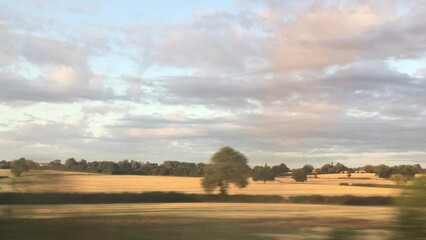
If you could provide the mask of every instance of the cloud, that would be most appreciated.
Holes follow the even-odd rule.
[[[0,101],[5,102],[19,101],[34,102],[69,102],[81,100],[101,100],[118,99],[129,100],[128,96],[124,95],[118,96],[113,89],[105,84],[105,77],[94,73],[89,63],[89,58],[99,53],[103,45],[95,46],[90,39],[84,39],[85,35],[69,38],[62,36],[56,36],[48,31],[51,26],[66,28],[66,24],[58,23],[53,24],[42,18],[28,17],[26,18],[12,10],[9,14],[2,14],[4,28],[0,27],[0,35],[4,41],[0,50],[0,63],[5,63],[0,66],[0,87],[4,90],[0,91]]]
[[[50,81],[43,81],[35,82],[18,75],[18,73],[8,72],[0,72],[0,87],[3,91],[0,91],[0,101],[5,102],[69,102],[76,101],[76,99],[107,100],[118,98],[111,89],[105,88],[98,89],[90,87],[90,85],[79,85],[75,81],[73,69],[71,68],[60,66],[57,68],[52,70]]]
[[[150,66],[156,65],[166,67],[173,67],[187,69],[194,69],[197,71],[237,71],[265,61],[262,46],[263,46],[262,39],[253,33],[254,15],[249,12],[242,12],[234,14],[222,11],[210,10],[206,10],[195,13],[193,22],[186,24],[165,24],[161,25],[154,30],[144,25],[138,26],[129,26],[123,29],[124,33],[129,37],[127,43],[134,45],[140,49],[143,56],[141,62]],[[141,39],[137,35],[145,36],[147,30],[151,35]]]

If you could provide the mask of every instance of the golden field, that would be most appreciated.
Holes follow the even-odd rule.
[[[49,236],[53,239],[61,239],[64,235],[71,239],[140,239],[140,235],[147,239],[275,239],[325,239],[333,228],[353,229],[357,231],[358,239],[386,240],[393,234],[391,230],[397,215],[396,209],[389,206],[350,206],[307,204],[273,203],[144,203],[130,204],[83,204],[21,205],[0,205],[0,223],[6,226],[3,231],[10,232],[19,231],[30,236]],[[174,191],[188,193],[204,193],[200,183],[201,178],[187,177],[108,175],[73,172],[34,170],[24,173],[22,177],[14,178],[8,170],[0,170],[0,176],[9,176],[0,180],[0,191],[5,192],[116,192]],[[400,189],[391,188],[340,186],[339,183],[369,183],[394,185],[392,181],[378,178],[372,174],[354,174],[348,179],[345,174],[329,174],[311,178],[305,183],[296,183],[289,177],[279,178],[274,182],[252,182],[244,189],[231,187],[230,194],[273,194],[285,196],[298,195],[343,195],[348,194],[360,196],[398,196]],[[72,229],[89,229],[82,234]],[[15,235],[9,234],[12,240]],[[103,231],[109,229],[108,233]]]
[[[9,170],[0,170],[0,176],[8,176],[9,178],[0,179],[0,191],[7,192],[15,191],[20,192],[135,192],[158,191],[172,191],[188,193],[204,193],[200,183],[202,178],[188,177],[151,176],[129,175],[108,175],[84,173],[40,170],[32,170],[24,174],[19,178],[12,177]],[[308,178],[308,181],[303,183],[296,183],[289,177],[283,178],[279,178],[274,182],[251,182],[247,187],[242,189],[231,187],[229,193],[232,194],[273,194],[285,196],[298,195],[311,195],[315,194],[324,195],[345,195],[347,194],[361,196],[395,196],[400,193],[400,189],[389,188],[345,186],[340,186],[339,183],[361,183],[394,184],[392,181],[378,178],[372,174],[353,174],[351,178],[346,178],[346,174],[336,174],[318,175],[318,178]]]

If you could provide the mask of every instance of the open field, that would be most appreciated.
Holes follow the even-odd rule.
[[[200,184],[201,178],[186,177],[151,176],[129,175],[108,175],[55,171],[42,171],[33,170],[18,178],[11,177],[9,170],[0,170],[0,176],[9,176],[9,178],[0,179],[0,191],[7,192],[13,191],[24,192],[136,192],[159,191],[174,191],[188,193],[204,193]],[[393,184],[390,180],[379,179],[372,174],[355,174],[350,178],[345,178],[345,174],[329,174],[327,175],[318,175],[318,178],[308,178],[308,181],[304,183],[295,183],[290,177],[282,178],[278,178],[277,181],[264,183],[260,182],[250,182],[247,188],[239,189],[231,186],[230,194],[261,194],[289,196],[298,195],[347,195],[347,194],[359,196],[395,196],[400,193],[400,189],[384,188],[373,188],[350,186],[339,186],[340,182],[358,183]]]
[[[135,239],[277,239],[324,239],[332,228],[342,228],[356,230],[362,239],[383,239],[390,234],[389,230],[394,216],[393,208],[387,207],[359,207],[288,204],[273,204],[187,203],[176,203],[172,204],[115,204],[95,205],[1,206],[0,230],[3,239]]]
[[[219,218],[236,218],[253,219],[260,218],[283,219],[303,219],[307,218],[316,219],[333,219],[340,218],[364,221],[373,221],[383,223],[389,223],[392,219],[394,215],[394,209],[390,207],[371,207],[349,206],[327,205],[301,204],[275,203],[147,203],[143,204],[98,204],[94,205],[90,204],[60,205],[0,205],[0,217],[33,218],[49,218],[111,216],[128,216],[132,215],[143,216],[148,215],[182,217]]]
[[[207,203],[203,202],[179,203],[138,203],[92,204],[59,204],[35,205],[30,205],[0,205],[0,227],[1,239],[9,240],[24,239],[40,240],[59,239],[105,240],[114,239],[128,240],[139,239],[198,239],[214,240],[222,239],[243,240],[318,239],[329,239],[335,229],[340,229],[348,235],[356,235],[356,239],[390,239],[397,215],[395,208],[390,206],[351,206],[279,203]],[[7,170],[0,171],[0,175],[9,176],[0,180],[0,187],[3,192],[60,192],[106,193],[160,191],[179,191],[187,193],[203,193],[200,183],[200,178],[120,175],[105,175],[69,172],[45,171],[31,171],[18,178],[12,178]],[[332,175],[319,175],[319,178],[309,178],[307,183],[296,183],[289,178],[281,178],[274,182],[262,183],[252,183],[245,189],[231,189],[230,194],[274,194],[284,196],[307,195],[317,194],[337,196],[347,194],[362,196],[397,196],[401,189],[392,188],[340,186],[340,182],[384,184],[393,185],[389,180],[378,179],[371,174],[355,174],[350,180],[339,174]],[[345,237],[333,239],[350,239]]]

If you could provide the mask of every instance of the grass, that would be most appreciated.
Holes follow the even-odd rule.
[[[166,240],[191,239],[245,239],[249,240],[262,239],[274,239],[272,238],[266,238],[256,235],[257,231],[243,226],[243,224],[224,220],[209,220],[186,218],[139,218],[89,218],[83,219],[79,218],[71,219],[41,219],[36,220],[30,219],[19,219],[4,221],[0,221],[0,230],[2,233],[2,239],[7,240],[18,240],[22,239],[43,240],[69,239],[92,240],[99,239],[106,240],[123,239],[121,240],[134,239],[155,240],[162,239]]]
[[[395,212],[393,208],[381,206],[352,206],[330,205],[299,204],[283,203],[174,203],[146,203],[142,204],[86,204],[64,205],[59,204],[55,205],[0,205],[0,216],[3,218],[34,218],[38,219],[47,218],[61,218],[98,216],[96,217],[109,216],[113,217],[120,216],[139,216],[184,217],[209,218],[242,219],[259,219],[263,218],[280,219],[284,221],[306,219],[310,219],[313,221],[330,221],[334,219],[345,219],[345,221],[351,221],[370,222],[371,226],[376,226],[374,223],[381,225],[388,224],[394,217]]]
[[[323,239],[332,228],[356,229],[357,231],[378,230],[386,232],[391,223],[394,214],[391,208],[375,207],[355,207],[308,205],[280,204],[190,203],[176,203],[172,204],[134,204],[80,205],[12,206],[16,214],[27,212],[26,216],[22,215],[12,218],[0,219],[0,231],[4,240],[35,239],[83,239],[123,239],[225,239]],[[34,210],[33,214],[28,214],[30,209]]]

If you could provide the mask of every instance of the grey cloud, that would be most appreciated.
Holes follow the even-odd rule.
[[[173,77],[163,82],[162,87],[166,90],[160,101],[167,103],[210,105],[241,107],[253,106],[249,99],[257,100],[257,97],[263,95],[266,85],[261,81],[243,79],[225,78],[227,77],[203,77],[184,76],[180,77]]]
[[[0,102],[12,102],[16,101],[39,102],[71,102],[79,99],[100,100],[104,100],[117,99],[112,90],[107,88],[106,89],[96,90],[91,89],[80,86],[65,93],[63,92],[56,92],[48,89],[45,85],[25,79],[21,76],[8,72],[0,72]]]
[[[219,108],[230,109],[235,115],[236,121],[223,121],[228,124],[235,124],[233,128],[213,128],[206,123],[200,123],[196,128],[208,129],[210,136],[215,136],[230,140],[234,136],[268,142],[277,146],[308,150],[317,147],[329,148],[335,146],[348,151],[366,151],[387,150],[410,151],[424,148],[426,132],[425,116],[426,104],[424,100],[425,84],[407,75],[390,70],[386,64],[379,62],[364,62],[366,63],[351,64],[338,69],[333,74],[320,74],[316,79],[314,73],[280,76],[271,79],[264,76],[264,81],[260,81],[262,75],[256,75],[258,81],[249,81],[244,85],[240,79],[224,78],[191,78],[187,77],[168,79],[164,86],[166,90],[164,98],[173,96],[173,104],[214,105]],[[159,124],[158,119],[154,119],[154,126],[161,128],[170,124],[181,125],[192,122],[165,121]],[[252,110],[257,109],[259,113],[244,114],[240,109]],[[258,105],[243,104],[250,99],[256,100]],[[348,115],[348,111],[353,111],[352,115]]]

